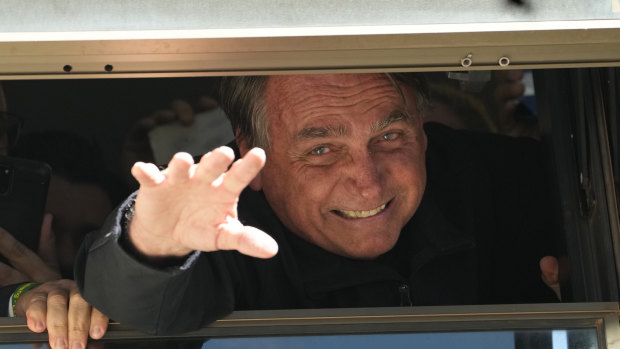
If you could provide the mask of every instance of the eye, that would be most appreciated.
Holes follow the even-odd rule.
[[[390,132],[383,135],[381,136],[382,140],[389,141],[395,140],[398,136],[398,133],[394,132]]]
[[[330,151],[328,147],[324,146],[319,146],[314,148],[313,148],[311,152],[312,155],[322,155],[327,153]]]

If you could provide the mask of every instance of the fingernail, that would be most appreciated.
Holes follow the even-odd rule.
[[[102,337],[103,333],[101,327],[95,326],[91,331],[91,337],[94,339],[98,339]]]
[[[84,349],[84,347],[81,342],[77,341],[74,341],[72,344],[72,345],[71,349]]]
[[[60,338],[56,340],[56,345],[54,349],[65,349],[67,348],[67,344],[65,339]]]
[[[45,327],[42,321],[38,320],[40,321],[36,321],[35,326],[36,330],[40,332],[44,331]]]

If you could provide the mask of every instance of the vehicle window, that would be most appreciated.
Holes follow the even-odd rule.
[[[129,171],[136,161],[151,162],[164,169],[173,153],[183,150],[197,157],[220,145],[234,145],[235,135],[215,91],[221,77],[332,73],[387,73],[403,100],[366,98],[366,112],[319,115],[320,122],[292,132],[284,117],[280,118],[279,154],[292,154],[300,173],[288,173],[280,183],[270,183],[273,192],[292,201],[278,208],[285,231],[307,232],[305,203],[311,196],[302,189],[313,186],[319,193],[335,193],[327,179],[382,178],[395,197],[412,197],[411,188],[424,188],[424,200],[385,252],[350,263],[325,263],[330,273],[316,273],[313,263],[294,262],[294,276],[304,284],[302,302],[289,302],[295,287],[254,290],[243,282],[262,275],[234,259],[236,306],[234,313],[187,335],[150,336],[113,321],[105,339],[95,344],[105,348],[166,347],[181,348],[266,347],[404,346],[530,348],[613,348],[620,340],[618,301],[620,297],[620,127],[618,98],[620,85],[620,2],[493,0],[457,3],[394,0],[376,6],[367,1],[317,1],[286,6],[234,0],[224,2],[181,0],[168,4],[139,0],[102,5],[94,0],[47,1],[36,6],[15,0],[8,0],[0,18],[0,194],[3,217],[21,217],[10,195],[14,182],[13,158],[34,161],[40,170],[48,163],[51,177],[37,184],[47,197],[40,230],[28,231],[40,243],[26,264],[15,262],[22,250],[12,245],[12,232],[0,229],[0,253],[10,261],[0,263],[0,315],[16,311],[13,302],[39,282],[74,277],[74,261],[85,235],[101,226],[111,212],[139,187]],[[23,318],[0,317],[0,348],[44,344],[48,335],[29,332]],[[392,197],[369,207],[353,207],[340,195],[339,207],[328,209],[338,219],[368,218],[402,206]],[[339,230],[345,238],[323,244],[324,249],[359,253],[370,239],[346,240],[371,225]],[[376,279],[363,285],[390,290],[385,299],[353,287],[329,288],[349,279],[350,274]],[[321,234],[291,235],[291,256],[303,256],[317,250],[298,248]],[[385,166],[380,169],[348,166],[364,155]],[[411,84],[423,75],[428,85],[428,104],[424,99]],[[322,111],[301,98],[295,111]],[[190,298],[188,315],[205,301]],[[296,189],[293,196],[276,190],[287,185]],[[359,272],[356,265],[373,266],[375,273]],[[423,167],[427,175],[424,182],[412,172]],[[368,136],[363,142],[351,142],[351,134]],[[411,116],[421,116],[421,126],[414,128]],[[401,233],[420,230],[430,232],[424,236]],[[267,212],[261,217],[271,217],[270,205],[263,201]],[[297,87],[292,83],[277,100]],[[296,133],[295,142],[281,142]],[[294,166],[280,166],[277,175]],[[124,225],[133,215],[122,214]],[[283,219],[297,214],[305,219]]]

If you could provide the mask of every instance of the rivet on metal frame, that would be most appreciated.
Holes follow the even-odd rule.
[[[509,58],[504,56],[505,57],[501,57],[498,61],[499,66],[504,67],[506,67],[510,65],[510,60]]]
[[[472,58],[472,54],[468,54],[467,56],[461,59],[461,65],[466,68],[472,65],[473,61]]]

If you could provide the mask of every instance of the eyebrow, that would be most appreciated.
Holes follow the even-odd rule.
[[[332,136],[341,136],[346,135],[346,131],[344,127],[340,126],[332,127],[334,126],[326,126],[324,127],[308,127],[303,129],[297,134],[296,139],[307,139],[324,138]]]
[[[326,126],[322,127],[307,127],[303,129],[296,135],[296,139],[315,139],[331,137],[342,136],[346,135],[347,133],[346,129],[342,126]],[[400,110],[396,110],[385,118],[374,123],[371,127],[371,132],[377,132],[386,128],[392,124],[400,121],[409,119],[410,118],[409,114]]]
[[[409,114],[400,110],[396,110],[389,115],[385,118],[377,122],[372,125],[371,130],[374,133],[382,130],[386,128],[392,124],[402,120],[406,120],[410,118]]]

